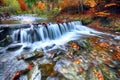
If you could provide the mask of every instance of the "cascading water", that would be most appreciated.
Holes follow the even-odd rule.
[[[58,39],[66,34],[69,34],[71,32],[76,33],[78,31],[83,32],[83,34],[87,34],[85,32],[89,33],[91,32],[95,32],[94,30],[86,27],[80,24],[82,23],[78,21],[74,21],[74,22],[63,23],[57,24],[50,24],[52,23],[45,25],[47,26],[45,26],[41,24],[40,24],[36,27],[34,27],[31,23],[31,27],[29,28],[22,29],[16,30],[13,32],[13,41],[16,41],[22,43],[33,43],[39,41],[45,42],[46,41],[54,40]]]
[[[95,35],[101,32],[96,31],[92,29],[82,25],[80,21],[72,21],[74,22],[60,23],[57,24],[57,23],[52,24],[54,23],[49,23],[45,25],[39,24],[36,26],[32,24],[29,25],[32,26],[28,28],[24,28],[18,29],[14,31],[13,32],[12,36],[14,44],[15,42],[19,43],[23,45],[21,49],[19,49],[17,53],[19,53],[23,51],[24,51],[25,47],[29,47],[31,52],[32,51],[33,51],[37,49],[41,49],[41,47],[44,51],[45,50],[44,52],[46,52],[45,48],[46,46],[58,45],[62,45],[68,42],[68,41],[78,39],[78,38],[87,36],[91,35]],[[58,48],[56,46],[54,47]]]

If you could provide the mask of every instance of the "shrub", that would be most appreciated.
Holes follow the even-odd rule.
[[[88,23],[92,22],[93,19],[91,18],[84,18],[86,19],[82,20],[83,22],[83,24],[90,24]]]
[[[2,7],[1,6],[1,11],[4,12],[9,12],[14,14],[18,14],[21,13],[20,7],[17,0],[12,0],[12,3],[11,0],[5,0],[6,5]]]

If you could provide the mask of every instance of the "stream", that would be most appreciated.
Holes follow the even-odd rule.
[[[55,23],[51,22],[47,23],[31,24],[37,20],[41,21],[46,19],[44,19],[40,18],[31,16],[30,15],[26,17],[26,15],[24,16],[19,16],[12,18],[15,20],[19,20],[21,25],[22,24],[29,24],[29,26],[27,27],[15,28],[10,29],[9,32],[11,40],[10,44],[4,47],[0,47],[0,80],[11,80],[14,74],[18,71],[25,70],[31,62],[34,66],[28,73],[24,74],[22,74],[19,78],[19,80],[111,80],[119,80],[120,78],[120,61],[118,56],[115,60],[115,58],[111,57],[111,55],[118,54],[119,56],[120,52],[120,36],[115,35],[98,31],[95,30],[87,27],[83,25],[80,21],[76,21],[60,23]],[[106,57],[110,57],[107,59],[108,63],[106,63]],[[7,24],[2,24],[2,26],[6,25]],[[113,48],[117,47],[117,50]],[[97,74],[101,76],[101,77],[97,76]]]

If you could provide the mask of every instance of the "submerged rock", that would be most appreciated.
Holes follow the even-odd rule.
[[[49,78],[48,76],[46,80],[60,80],[59,77],[51,76],[49,76]]]
[[[22,49],[26,50],[30,50],[32,48],[28,46],[27,46]]]
[[[20,44],[12,44],[11,46],[10,44],[6,50],[9,51],[14,51],[19,49],[23,46]]]
[[[62,74],[64,77],[70,80],[85,80],[86,74],[85,76],[86,73],[80,66],[79,64],[74,64],[73,62],[66,60],[61,60],[57,62],[55,66],[55,70]]]

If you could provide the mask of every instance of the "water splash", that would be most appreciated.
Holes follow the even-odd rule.
[[[72,21],[74,22],[62,23],[56,24],[58,23],[51,24],[53,23],[46,24],[46,26],[41,24],[40,23],[37,27],[31,24],[30,23],[31,27],[29,28],[24,28],[13,31],[12,38],[13,36],[13,41],[16,42],[20,43],[24,46],[22,48],[26,47],[26,46],[31,48],[31,50],[33,50],[43,48],[43,50],[46,46],[50,46],[54,44],[57,45],[62,45],[68,42],[68,41],[77,39],[81,37],[90,36],[90,35],[94,36],[99,33],[101,33],[92,29],[82,25],[80,21]]]
[[[13,41],[20,41],[20,43],[31,43],[31,42],[33,43],[37,41],[41,41],[44,42],[50,40],[48,41],[52,40],[56,40],[64,36],[65,35],[67,35],[67,36],[65,37],[69,37],[72,35],[68,35],[68,34],[72,34],[70,33],[74,34],[71,36],[76,36],[75,34],[77,33],[82,34],[88,35],[92,35],[92,31],[93,33],[97,33],[98,32],[94,30],[89,28],[82,25],[81,26],[81,22],[77,21],[73,21],[75,22],[64,23],[56,24],[47,24],[47,27],[44,27],[46,26],[40,24],[36,27],[34,27],[31,23],[31,28],[24,29],[20,29],[13,32]]]

